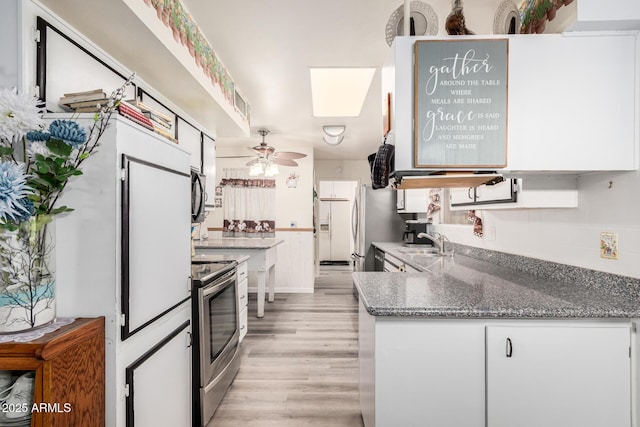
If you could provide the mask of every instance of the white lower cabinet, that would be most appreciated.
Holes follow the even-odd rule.
[[[427,426],[450,427],[631,427],[631,330],[629,321],[557,320],[507,320],[408,318],[370,315],[360,301],[359,327],[360,401],[365,427],[420,427]]]
[[[191,425],[191,369],[191,333],[190,322],[187,320],[126,368],[127,394],[126,400],[127,426],[187,426]]]
[[[487,426],[492,427],[537,427],[541,426],[610,427],[629,427],[631,422],[630,347],[630,330],[628,326],[606,327],[553,326],[549,327],[521,326],[506,327],[491,326],[486,328],[487,392]]]
[[[243,340],[248,331],[248,267],[247,262],[242,262],[237,266],[238,284],[239,316],[240,332],[240,341]]]

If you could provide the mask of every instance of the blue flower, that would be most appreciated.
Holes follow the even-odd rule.
[[[5,221],[9,220],[16,221],[28,213],[28,209],[22,199],[32,192],[26,183],[26,176],[24,172],[24,165],[6,161],[0,163],[0,220]]]
[[[46,132],[36,131],[29,131],[31,132],[27,132],[26,137],[29,141],[38,142],[42,142],[47,141],[49,140],[51,136],[50,134]]]
[[[35,214],[35,209],[34,205],[32,201],[25,196],[17,201],[20,206],[22,210],[18,211],[15,220],[17,222],[22,222],[27,220]]]
[[[74,148],[78,148],[87,141],[87,137],[86,130],[80,126],[77,122],[66,120],[54,120],[48,128],[52,138],[60,139],[61,140],[68,145],[72,146]]]

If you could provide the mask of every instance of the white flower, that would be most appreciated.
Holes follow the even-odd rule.
[[[46,146],[46,143],[42,141],[32,141],[28,146],[26,151],[29,159],[35,159],[36,154],[40,154],[46,157],[52,154]]]
[[[39,105],[40,102],[37,97],[34,97],[23,94],[18,94],[16,89],[0,89],[0,139],[5,146],[22,138],[27,132],[44,127],[44,121],[41,116],[43,110]]]

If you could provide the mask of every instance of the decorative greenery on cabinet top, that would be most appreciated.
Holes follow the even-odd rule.
[[[237,89],[235,83],[209,43],[202,33],[194,19],[186,11],[179,0],[143,0],[145,4],[155,9],[158,19],[162,21],[164,25],[172,30],[174,39],[188,49],[190,54],[194,59],[197,65],[210,80],[214,86],[218,86],[229,104],[234,107],[234,94]],[[249,120],[249,107],[247,106],[246,120]]]

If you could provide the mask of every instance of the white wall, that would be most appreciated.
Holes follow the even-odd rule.
[[[307,157],[296,160],[298,167],[289,167],[279,166],[279,173],[276,178],[276,238],[284,240],[283,244],[277,246],[276,281],[276,293],[288,292],[293,293],[311,293],[314,289],[314,242],[312,229],[313,225],[313,151],[312,147],[279,145],[275,148],[281,151],[294,151],[304,153]],[[217,185],[223,176],[225,168],[243,168],[252,159],[247,157],[235,158],[223,158],[230,156],[251,156],[251,152],[246,147],[254,144],[248,142],[240,146],[218,146],[216,152]],[[220,207],[208,213],[205,224],[209,230],[208,235],[210,239],[222,237],[223,213]],[[286,179],[292,171],[299,175],[297,188],[287,188]],[[296,223],[295,227],[290,227],[292,220]],[[255,283],[250,277],[250,283]],[[250,286],[250,291],[256,290]]]
[[[304,158],[294,160],[300,165],[296,167],[279,166],[279,174],[275,176],[276,182],[276,228],[290,228],[290,222],[295,220],[297,229],[308,229],[312,228],[313,202],[313,151],[312,147],[290,146],[282,146],[278,145],[276,150],[285,151],[295,151],[308,155]],[[240,147],[216,146],[216,186],[224,176],[224,168],[244,168],[251,157],[231,158],[224,158],[231,156],[249,156],[253,154],[246,147],[254,144],[248,142]],[[222,209],[216,209],[208,214],[205,225],[210,228],[221,228],[223,224]],[[286,180],[291,172],[295,172],[299,176],[297,188],[287,188]]]
[[[19,46],[18,42],[19,30],[18,31],[19,18],[18,9],[16,0],[5,0],[2,4],[3,12],[0,18],[0,40],[4,40],[0,45],[0,88],[19,87],[20,80],[19,69],[19,65],[20,61],[18,52]]]
[[[371,176],[369,164],[367,160],[314,160],[314,171],[317,191],[319,181],[340,181],[344,180],[357,181],[361,184],[371,184]]]
[[[640,171],[629,172],[602,172],[583,175],[578,178],[579,207],[574,209],[485,210],[479,211],[483,219],[485,236],[481,238],[474,236],[469,226],[439,225],[439,229],[453,241],[464,244],[617,274],[640,278]],[[619,244],[619,260],[601,259],[599,250],[600,232],[618,232]]]

